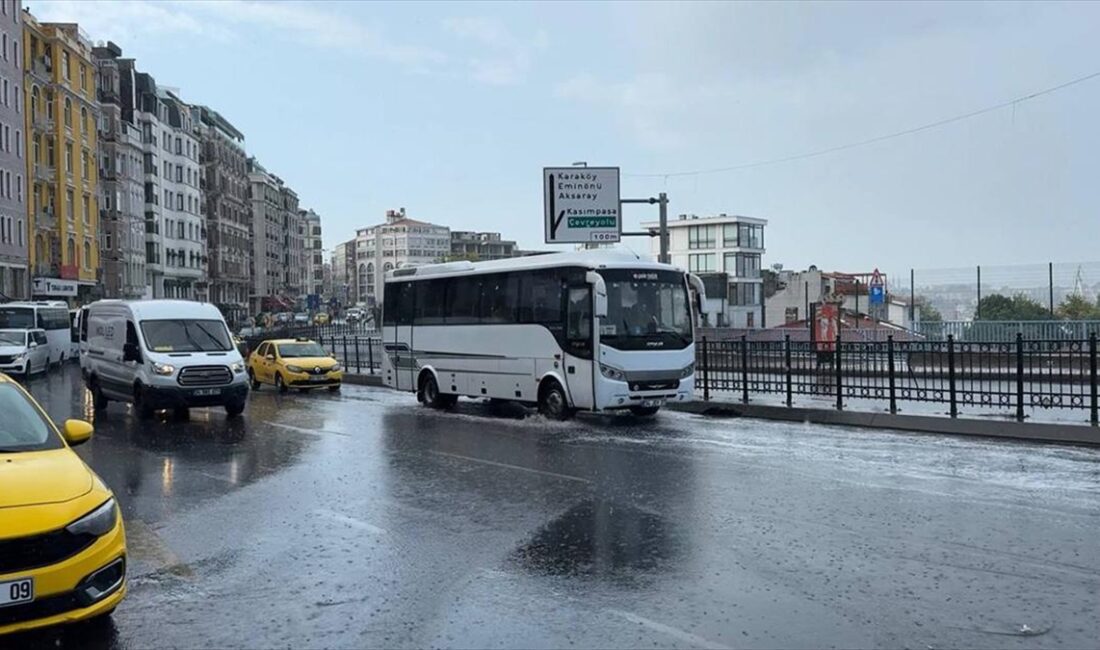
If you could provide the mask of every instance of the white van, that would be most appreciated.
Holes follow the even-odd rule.
[[[46,372],[49,367],[49,351],[48,342],[45,330],[39,329],[0,329],[0,372],[19,374],[28,378],[36,372]]]
[[[96,410],[103,410],[109,401],[132,402],[139,417],[148,418],[158,409],[172,409],[178,415],[186,414],[189,407],[223,406],[231,417],[243,412],[249,394],[244,362],[234,345],[228,328],[219,310],[212,304],[177,300],[122,301],[106,300],[90,304],[81,324],[82,369]]]

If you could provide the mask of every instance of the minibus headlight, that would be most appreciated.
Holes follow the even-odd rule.
[[[116,523],[118,514],[115,499],[111,498],[103,504],[66,527],[66,531],[74,535],[89,534],[98,537],[106,534],[114,528]]]
[[[174,365],[169,364],[162,364],[155,361],[150,364],[152,369],[155,374],[165,376],[171,376],[175,371]]]
[[[681,375],[681,379],[686,378],[691,376],[694,374],[695,366],[694,362],[692,362],[682,370]]]
[[[618,381],[626,381],[625,373],[621,370],[600,363],[601,374],[607,378]]]

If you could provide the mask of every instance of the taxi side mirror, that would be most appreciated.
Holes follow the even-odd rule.
[[[70,446],[76,446],[85,443],[92,437],[94,429],[92,425],[86,421],[75,419],[70,419],[65,421],[62,431],[63,437]]]
[[[270,354],[265,357],[266,359],[267,360],[273,362],[277,359],[276,358],[274,355],[270,355]]]

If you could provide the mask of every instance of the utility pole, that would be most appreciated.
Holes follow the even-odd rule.
[[[666,193],[662,192],[655,197],[640,199],[621,199],[620,204],[657,204],[659,208],[659,222],[657,232],[649,231],[622,232],[622,236],[657,236],[659,240],[659,251],[658,262],[667,264],[671,263],[669,253],[669,240],[667,211],[668,207],[668,198]]]

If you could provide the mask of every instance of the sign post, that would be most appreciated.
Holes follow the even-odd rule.
[[[621,241],[622,225],[618,167],[549,167],[543,169],[545,244],[596,243],[612,243]]]
[[[882,275],[877,268],[873,272],[871,280],[869,284],[869,303],[872,305],[880,305],[885,303],[885,283]]]

